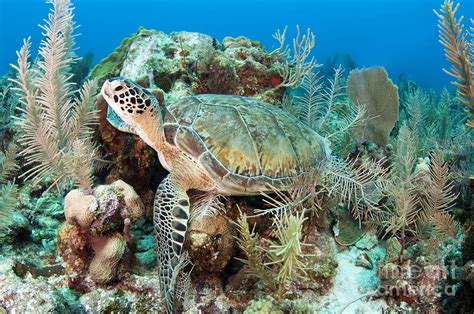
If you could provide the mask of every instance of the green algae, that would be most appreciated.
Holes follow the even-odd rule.
[[[153,225],[148,221],[142,218],[132,225],[131,230],[133,237],[136,241],[136,250],[135,255],[139,262],[149,268],[155,267],[157,258],[155,251],[155,245]]]
[[[150,35],[152,31],[140,27],[138,31],[130,36],[122,40],[120,44],[110,55],[103,59],[102,59],[100,63],[95,66],[89,75],[90,78],[95,78],[98,82],[102,82],[106,79],[110,77],[119,76],[121,71],[122,65],[129,51],[131,45],[138,36],[145,36]]]

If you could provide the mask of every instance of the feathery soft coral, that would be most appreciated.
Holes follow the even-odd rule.
[[[469,108],[471,115],[474,113],[474,65],[473,56],[474,58],[473,47],[474,43],[472,38],[473,34],[471,34],[471,43],[468,39],[468,33],[464,31],[464,26],[462,23],[464,17],[456,18],[456,14],[459,8],[459,3],[455,5],[452,0],[446,0],[439,11],[434,11],[439,19],[438,23],[440,43],[445,47],[445,55],[447,59],[451,64],[451,69],[443,69],[445,73],[456,79],[452,83],[456,88],[462,104]],[[471,117],[468,122],[469,127],[474,127],[474,122]],[[473,32],[472,26],[470,31]]]
[[[38,54],[39,58],[34,68],[29,60],[31,43],[29,39],[25,40],[22,48],[17,52],[18,64],[12,66],[18,73],[17,77],[13,82],[17,85],[15,89],[20,97],[22,116],[17,120],[23,131],[20,141],[24,148],[21,153],[27,160],[27,166],[32,167],[22,175],[33,179],[35,184],[48,177],[54,178],[54,184],[68,183],[71,179],[78,185],[87,190],[91,190],[93,165],[95,150],[90,138],[91,127],[96,121],[95,112],[90,108],[96,93],[95,81],[86,81],[79,91],[75,89],[75,85],[71,81],[71,64],[77,60],[73,53],[74,42],[72,33],[74,29],[72,2],[68,0],[54,0],[50,2],[53,6],[50,13],[42,26],[44,38],[41,42]],[[81,162],[76,162],[77,156],[81,156]]]

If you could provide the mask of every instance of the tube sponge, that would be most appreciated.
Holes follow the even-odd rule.
[[[367,110],[366,118],[369,120],[357,132],[358,137],[363,139],[368,140],[381,146],[387,145],[391,131],[399,117],[399,103],[398,88],[388,77],[386,70],[382,67],[371,67],[373,68],[351,70],[347,83],[349,96],[351,101],[354,105],[361,105],[366,106]]]

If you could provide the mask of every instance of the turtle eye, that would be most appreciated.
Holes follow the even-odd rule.
[[[123,89],[123,86],[119,85],[120,86],[117,86],[114,90],[117,92]]]

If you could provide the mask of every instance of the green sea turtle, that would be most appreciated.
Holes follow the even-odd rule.
[[[190,204],[187,191],[193,189],[221,195],[253,195],[272,191],[272,187],[284,191],[293,176],[304,172],[329,156],[330,152],[326,140],[287,112],[267,103],[252,98],[230,95],[218,95],[204,94],[187,97],[161,107],[156,98],[146,89],[128,79],[114,78],[106,81],[102,88],[102,94],[109,105],[108,121],[121,131],[137,134],[149,145],[156,150],[162,165],[169,171],[169,175],[161,182],[155,195],[154,218],[161,293],[165,300],[168,312],[172,312],[177,265],[179,264],[190,212]]]

